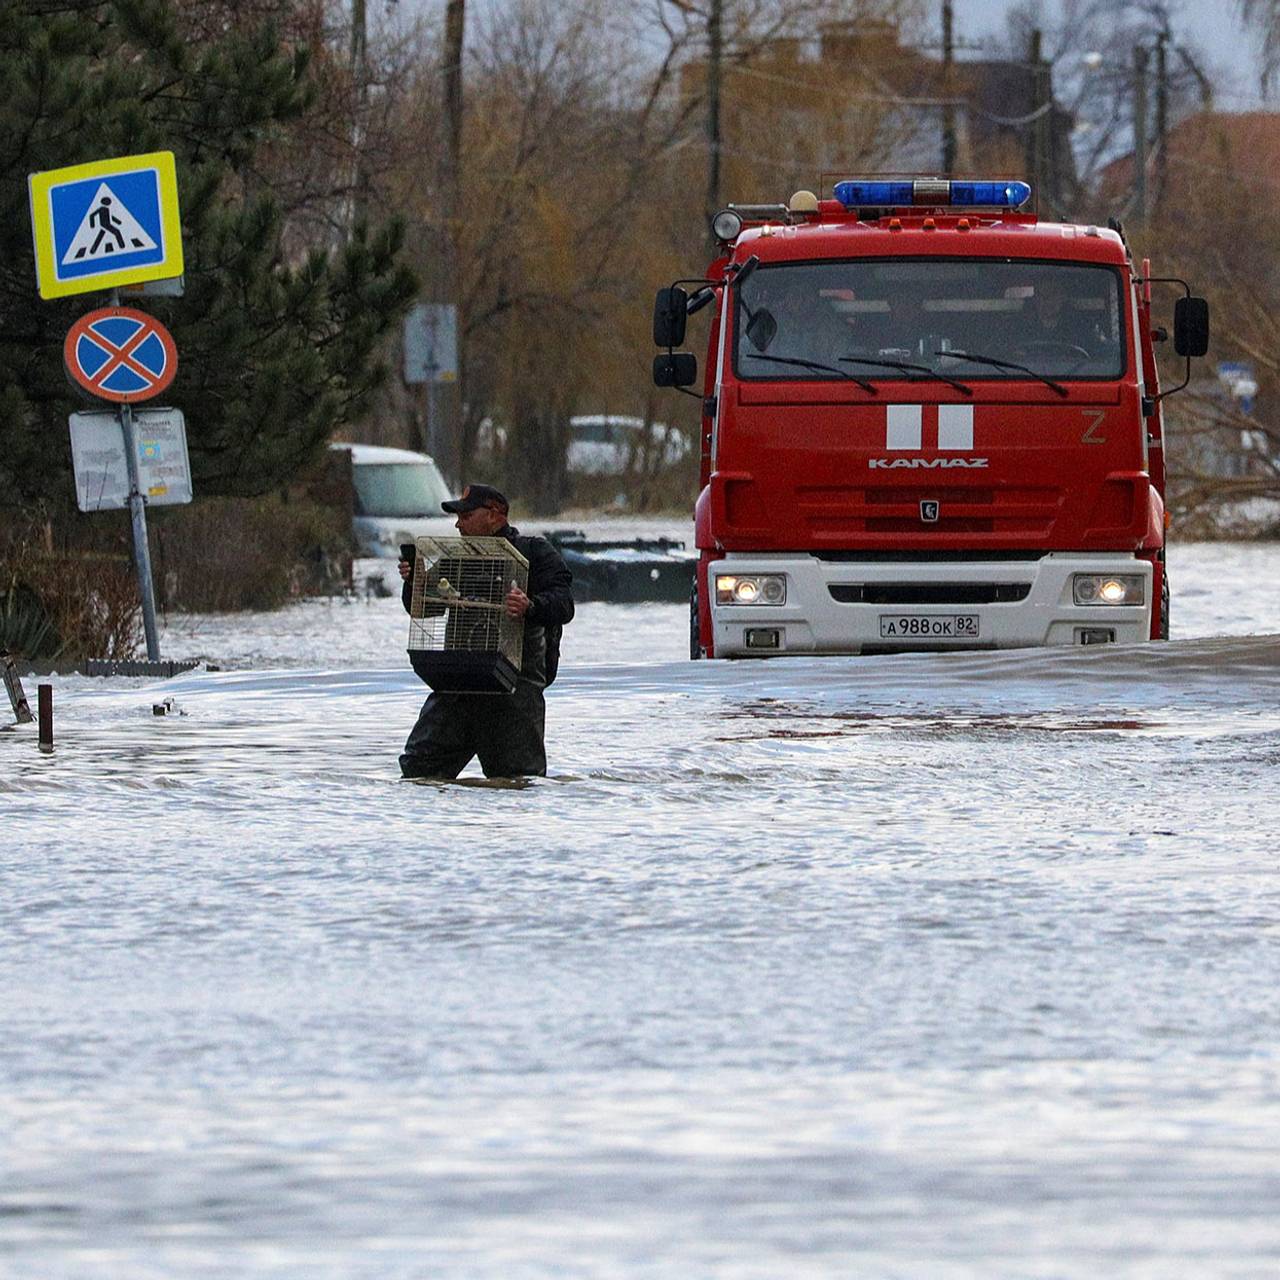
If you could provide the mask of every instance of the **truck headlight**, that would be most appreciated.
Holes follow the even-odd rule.
[[[1092,606],[1100,605],[1119,606],[1143,605],[1145,601],[1144,578],[1137,575],[1107,575],[1075,574],[1073,578],[1073,597],[1075,605]]]
[[[785,604],[786,598],[786,576],[779,574],[757,575],[717,575],[715,580],[716,602],[720,605],[756,605],[773,606]]]

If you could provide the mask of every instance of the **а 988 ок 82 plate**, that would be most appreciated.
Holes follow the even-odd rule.
[[[879,618],[880,637],[894,639],[979,639],[979,615],[925,615],[881,614]]]

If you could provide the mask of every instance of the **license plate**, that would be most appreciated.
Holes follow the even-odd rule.
[[[879,621],[881,638],[894,639],[975,639],[979,637],[979,615],[924,615],[880,614]]]

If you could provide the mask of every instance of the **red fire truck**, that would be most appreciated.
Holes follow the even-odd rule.
[[[829,200],[800,191],[784,206],[729,206],[712,223],[723,250],[704,278],[660,289],[655,307],[656,383],[684,390],[697,382],[697,357],[680,351],[688,315],[706,306],[712,315],[703,382],[701,485],[695,516],[699,560],[690,621],[693,657],[892,652],[1131,642],[1168,637],[1162,400],[1153,347],[1170,336],[1152,323],[1152,284],[1178,284],[1172,345],[1188,362],[1208,349],[1208,307],[1181,281],[1153,279],[1146,263],[1136,267],[1120,228],[1049,223],[1020,210],[1032,194],[1026,183],[914,180],[839,182]]]

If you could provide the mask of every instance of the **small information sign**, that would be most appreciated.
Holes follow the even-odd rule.
[[[69,418],[78,507],[86,513],[128,507],[130,488],[123,425],[114,411],[73,413]],[[138,443],[139,488],[148,505],[177,505],[191,502],[193,494],[183,414],[178,409],[158,408],[133,410],[134,429]]]
[[[458,377],[457,339],[457,308],[451,304],[420,303],[413,307],[404,320],[404,380],[408,385],[456,382]]]

